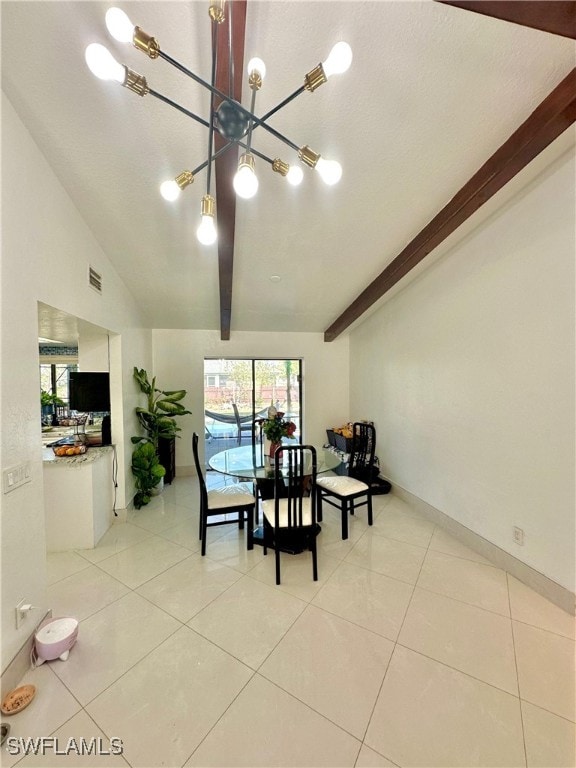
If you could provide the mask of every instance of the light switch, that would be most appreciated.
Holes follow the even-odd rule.
[[[31,471],[29,462],[25,462],[7,469],[3,470],[2,474],[3,478],[3,493],[9,493],[22,485],[31,481]]]

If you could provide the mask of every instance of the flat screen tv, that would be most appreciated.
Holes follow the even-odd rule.
[[[69,405],[71,409],[83,412],[105,412],[110,411],[110,397],[109,376],[109,372],[70,372],[69,377]]]

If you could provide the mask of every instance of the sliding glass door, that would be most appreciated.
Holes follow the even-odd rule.
[[[216,452],[232,447],[249,443],[251,439],[250,428],[255,417],[265,416],[271,404],[297,424],[295,438],[301,439],[302,410],[301,371],[302,360],[297,359],[255,359],[207,358],[204,362],[204,390],[206,461]]]

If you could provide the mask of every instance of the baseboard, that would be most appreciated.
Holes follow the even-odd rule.
[[[41,623],[47,618],[52,618],[52,611],[48,610],[44,615],[37,623],[29,636],[2,673],[0,680],[0,697],[3,700],[7,693],[17,687],[24,676],[31,666],[31,654],[34,642],[34,637],[37,630]]]
[[[576,614],[576,595],[569,590],[520,560],[439,510],[404,488],[391,481],[393,487],[392,492],[398,497],[406,501],[427,519],[441,527],[465,545],[487,559],[496,566],[506,571],[523,583],[567,612],[571,615]]]
[[[178,465],[176,468],[176,477],[196,476],[195,468],[191,465]]]

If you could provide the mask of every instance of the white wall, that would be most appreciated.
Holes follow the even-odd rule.
[[[575,199],[574,150],[564,155],[507,205],[355,330],[350,337],[351,399],[357,410],[371,414],[378,430],[378,449],[383,475],[568,589],[574,591],[575,528],[574,373],[575,342],[574,313]],[[513,525],[526,531],[523,548],[512,541]]]
[[[131,374],[134,363],[145,365],[151,361],[151,332],[142,330],[143,323],[133,299],[117,275],[7,99],[2,95],[2,174],[1,367],[1,429],[0,460],[3,469],[28,460],[32,469],[31,482],[1,497],[2,615],[2,670],[11,659],[31,630],[28,621],[17,633],[14,620],[14,607],[21,597],[46,610],[45,537],[41,450],[38,354],[38,300],[111,331],[111,397],[121,404],[113,415],[113,439],[120,442],[118,506],[122,506],[133,494],[130,467],[131,444],[122,445],[123,437],[135,433],[134,409],[138,396]],[[104,297],[87,287],[88,264],[92,265],[103,275]]]
[[[182,428],[181,439],[176,441],[176,465],[187,468],[193,465],[191,439],[193,430],[202,435],[204,430],[203,369],[205,357],[226,357],[303,358],[304,428],[305,440],[315,444],[326,442],[326,428],[349,419],[348,338],[343,338],[331,344],[323,343],[323,334],[301,333],[231,332],[231,341],[221,341],[219,331],[155,330],[153,334],[154,371],[161,389],[187,389],[188,393],[184,402],[193,415],[180,418],[179,423]]]
[[[78,369],[85,372],[90,371],[109,372],[110,363],[109,342],[109,334],[101,329],[96,329],[83,323],[79,326],[78,351]]]

